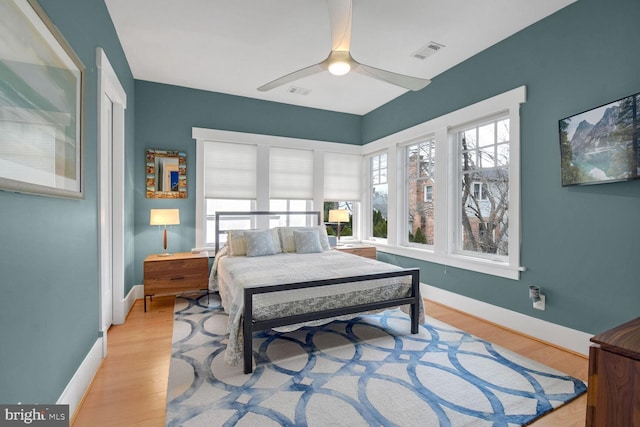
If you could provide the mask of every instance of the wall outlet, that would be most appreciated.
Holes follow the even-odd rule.
[[[546,301],[545,295],[541,294],[540,295],[539,294],[540,300],[536,302],[534,300],[533,304],[533,308],[536,309],[543,311],[545,311],[545,299]]]

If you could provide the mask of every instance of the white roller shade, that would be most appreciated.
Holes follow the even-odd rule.
[[[235,199],[256,199],[257,167],[257,146],[252,145],[217,142],[206,142],[204,146],[205,168],[205,198]]]
[[[275,199],[296,199],[309,200],[313,199],[313,174],[314,154],[312,150],[291,149],[274,147],[270,149],[270,198]]]
[[[357,155],[327,152],[324,159],[324,199],[334,201],[359,201],[361,197],[362,167],[362,157]]]

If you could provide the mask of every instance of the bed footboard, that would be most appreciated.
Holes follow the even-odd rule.
[[[420,296],[419,287],[419,268],[412,268],[387,272],[347,277],[259,287],[249,287],[244,289],[243,336],[243,357],[245,374],[251,373],[253,365],[252,342],[253,332],[272,328],[315,320],[365,312],[371,310],[394,307],[410,304],[411,330],[412,335],[418,333],[419,325]],[[406,276],[412,276],[411,295],[407,297],[331,309],[260,321],[253,320],[253,296],[258,294],[339,284]]]

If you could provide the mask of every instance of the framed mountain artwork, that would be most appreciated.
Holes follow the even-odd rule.
[[[635,94],[601,106],[566,118],[559,121],[562,186],[593,184],[631,180],[638,178],[640,162],[638,149],[640,120],[638,108],[640,104],[640,94]]]

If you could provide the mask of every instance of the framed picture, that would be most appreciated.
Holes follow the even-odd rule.
[[[640,110],[640,94],[635,94],[621,99],[566,118],[559,121],[562,186],[606,183],[636,179],[640,175],[639,150]]]
[[[186,153],[181,151],[173,150],[169,150],[147,149],[145,158],[146,178],[146,198],[187,198],[187,185],[186,176],[187,172],[186,163]]]
[[[1,0],[0,5],[0,32],[2,39],[0,46],[0,189],[4,190],[52,196],[75,198],[83,198],[83,149],[85,68],[81,62],[35,0]]]

